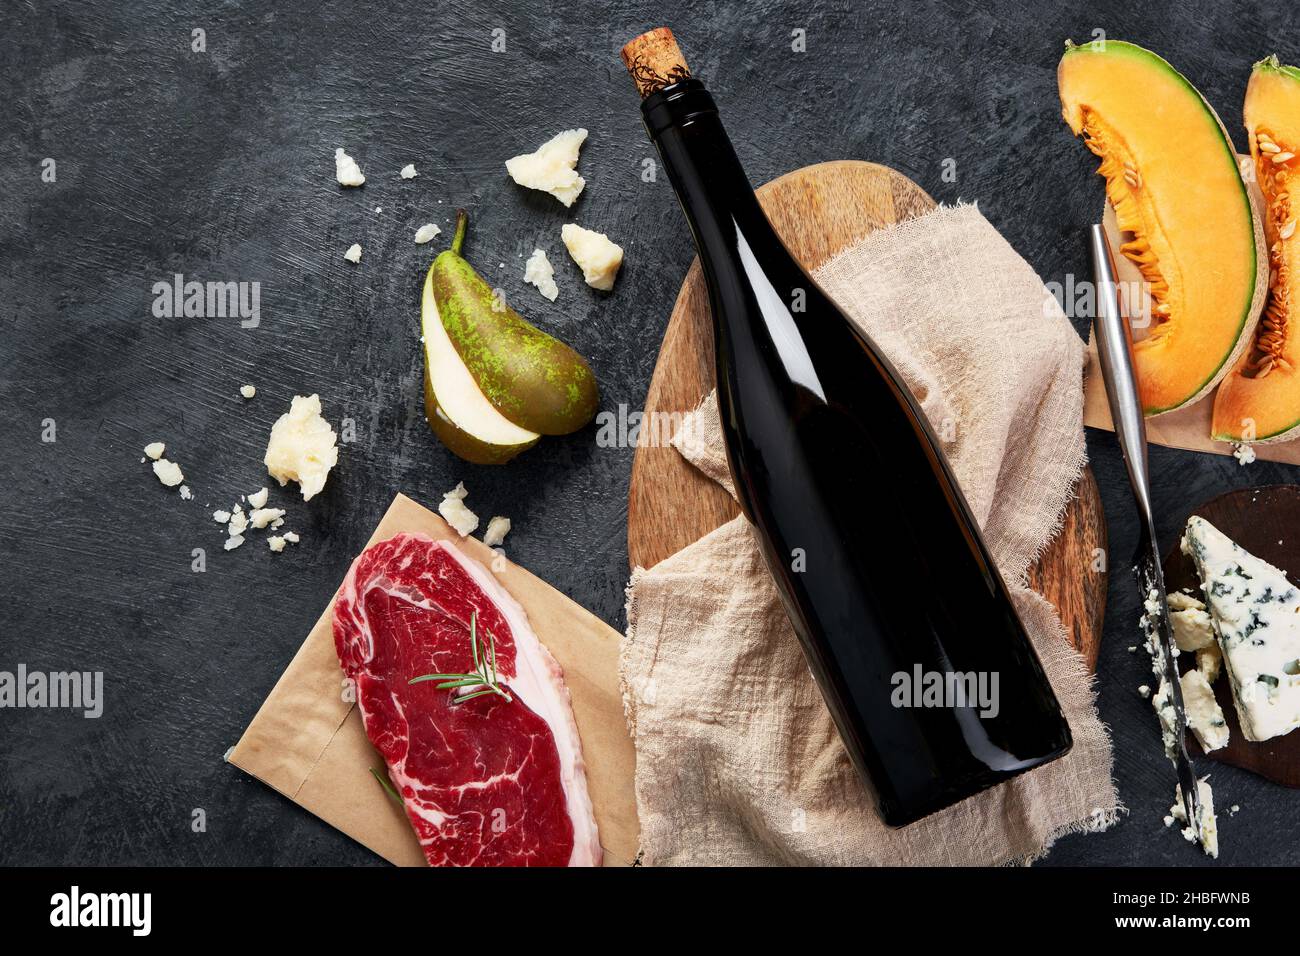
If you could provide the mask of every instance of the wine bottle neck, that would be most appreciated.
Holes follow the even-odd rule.
[[[716,239],[728,246],[737,228],[746,232],[771,229],[722,124],[714,100],[698,79],[686,79],[645,98],[642,107],[646,128],[659,151],[669,178],[677,194],[702,254],[718,247]]]

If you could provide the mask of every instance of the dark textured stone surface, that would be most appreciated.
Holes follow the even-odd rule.
[[[544,444],[504,470],[464,466],[433,441],[422,419],[415,297],[433,247],[410,242],[415,228],[464,204],[474,216],[467,254],[536,320],[592,359],[607,408],[642,402],[664,324],[693,249],[668,185],[639,179],[650,148],[616,50],[624,40],[661,21],[676,28],[696,72],[708,79],[754,182],[821,159],[866,158],[897,167],[942,201],[973,200],[1047,280],[1087,270],[1081,231],[1101,202],[1091,160],[1061,124],[1053,74],[1063,38],[1088,39],[1095,28],[1156,48],[1200,86],[1242,146],[1239,111],[1250,62],[1271,51],[1297,58],[1286,8],[1203,3],[1175,18],[1116,2],[1080,14],[1010,3],[885,5],[842,2],[485,4],[375,3],[354,6],[287,3],[9,3],[1,16],[0,349],[3,577],[0,586],[0,668],[104,670],[108,709],[99,721],[57,711],[0,711],[0,863],[376,864],[374,856],[221,760],[279,675],[396,489],[430,505],[462,478],[480,515],[511,515],[510,556],[621,628],[629,450],[596,449],[592,431]],[[1163,825],[1173,785],[1148,704],[1134,690],[1150,676],[1143,658],[1125,652],[1136,639],[1137,595],[1116,575],[1097,681],[1102,716],[1115,733],[1116,780],[1131,814],[1107,834],[1061,839],[1047,863],[1206,863]],[[274,557],[259,538],[227,555],[208,512],[265,483],[260,459],[268,428],[294,393],[320,393],[329,419],[353,418],[357,430],[324,494],[306,505],[273,488],[304,544]],[[1300,796],[1228,768],[1213,769],[1219,802],[1243,807],[1221,823],[1224,863],[1300,863],[1293,822]],[[1160,530],[1172,541],[1192,504],[1233,487],[1294,479],[1291,468],[1155,449]],[[580,164],[589,186],[571,216],[550,198],[510,184],[501,161],[577,124],[592,130]],[[151,286],[178,271],[194,279],[262,282],[261,327],[243,330],[235,319],[154,319]],[[611,296],[583,287],[557,235],[570,217],[622,241],[629,259]],[[1119,563],[1136,542],[1128,494],[1113,439],[1093,434],[1089,440]],[[197,496],[189,503],[161,487],[138,458],[151,440],[165,440]],[[553,306],[522,284],[522,259],[537,243],[549,249],[563,292]],[[341,144],[363,164],[369,181],[360,191],[335,186],[331,152]],[[208,549],[207,572],[190,571],[192,548]],[[358,267],[340,258],[354,240],[366,250]],[[807,29],[807,53],[790,52],[793,29]],[[43,158],[57,160],[57,183],[40,181]],[[190,52],[192,29],[206,29],[207,52]],[[41,443],[42,420],[55,419],[58,442]],[[207,812],[207,833],[191,832],[195,807]],[[489,52],[496,28],[505,30],[506,52]],[[411,161],[421,176],[404,183],[396,171]],[[245,381],[260,389],[250,404],[236,394]],[[944,158],[956,160],[956,182],[942,179]]]

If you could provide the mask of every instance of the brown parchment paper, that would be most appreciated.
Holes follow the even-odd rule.
[[[332,643],[332,599],[227,759],[397,866],[423,866],[427,864],[404,813],[373,777],[369,768],[383,768],[383,761],[368,741],[356,705],[344,699],[343,675]],[[454,541],[463,551],[492,570],[504,587],[523,605],[534,631],[562,665],[581,739],[591,797],[607,865],[630,865],[636,858],[639,832],[633,786],[635,753],[625,722],[618,670],[620,634],[549,585],[472,538],[460,538],[438,515],[399,493],[371,536],[368,546],[405,530]]]
[[[1232,456],[1234,444],[1211,440],[1211,421],[1216,389],[1191,406],[1146,419],[1147,441],[1169,447]],[[1090,332],[1087,354],[1083,419],[1085,426],[1114,431],[1094,340]],[[1276,444],[1256,444],[1252,445],[1257,459],[1300,464],[1300,439]],[[1115,254],[1117,278],[1128,288],[1139,288],[1142,283],[1142,277],[1136,266],[1127,259]],[[1119,249],[1121,237],[1113,207],[1106,202],[1103,212],[1103,222],[1114,251]],[[1249,183],[1259,209],[1267,208],[1256,184],[1251,177]],[[1247,168],[1251,161],[1249,156],[1239,156],[1239,161]]]

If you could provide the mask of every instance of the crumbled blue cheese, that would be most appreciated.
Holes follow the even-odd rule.
[[[1241,548],[1202,518],[1194,516],[1189,519],[1182,549],[1192,557],[1202,582],[1206,602],[1214,622],[1244,736],[1254,742],[1288,733],[1300,724],[1300,595],[1284,572]]]
[[[1205,753],[1227,746],[1230,736],[1223,712],[1219,706],[1204,673],[1198,669],[1192,669],[1181,675],[1180,682],[1187,723]]]
[[[1233,455],[1238,461],[1241,466],[1244,466],[1253,463],[1257,457],[1252,445],[1242,443],[1235,445]]]
[[[365,178],[355,160],[341,148],[337,148],[335,152],[336,178],[340,185],[350,187],[358,187],[364,184]]]
[[[1194,651],[1215,644],[1215,636],[1211,617],[1205,610],[1190,607],[1182,610],[1172,611],[1170,615],[1171,630],[1176,646],[1182,651]]]
[[[1217,829],[1217,820],[1214,812],[1212,792],[1207,777],[1198,781],[1200,841],[1204,851],[1209,856],[1217,859],[1219,849]],[[1174,804],[1165,820],[1167,826],[1172,826],[1175,822],[1183,825],[1182,834],[1186,840],[1194,843],[1197,839],[1196,829],[1188,825],[1187,816],[1183,803],[1181,787],[1177,785]]]
[[[1156,712],[1160,724],[1163,748],[1167,757],[1172,761],[1176,761],[1178,741],[1176,712],[1169,683],[1162,678],[1157,693],[1151,698],[1152,705]]]

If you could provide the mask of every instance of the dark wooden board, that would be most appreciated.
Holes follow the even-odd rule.
[[[1286,571],[1293,584],[1298,582],[1295,570],[1300,569],[1300,489],[1293,485],[1271,485],[1257,488],[1236,490],[1212,499],[1188,513],[1202,517],[1254,555]],[[1212,760],[1252,771],[1272,781],[1289,787],[1300,788],[1300,733],[1296,732],[1261,742],[1247,742],[1241,730],[1227,675],[1222,673],[1213,688],[1218,702],[1224,713],[1230,732],[1229,744],[1204,756]],[[1189,589],[1200,597],[1199,583],[1192,560],[1175,544],[1166,555],[1164,566],[1167,590]],[[1187,736],[1189,752],[1202,753],[1190,731]]]
[[[934,202],[918,185],[890,168],[865,162],[839,160],[794,170],[756,190],[767,214],[791,251],[810,272],[871,231],[918,216],[934,208]],[[724,489],[692,468],[671,446],[661,443],[636,448],[628,501],[628,553],[631,566],[650,567],[738,515],[740,509]],[[1095,669],[1101,639],[1106,589],[1106,573],[1092,570],[1095,557],[1106,545],[1106,533],[1097,486],[1090,470],[1085,470],[1060,532],[1030,571],[1030,584],[1056,606],[1074,645]],[[669,321],[645,405],[645,421],[657,412],[680,413],[694,409],[714,386],[712,334],[705,287],[697,259],[690,267]]]

